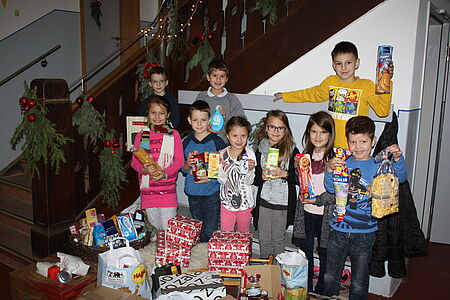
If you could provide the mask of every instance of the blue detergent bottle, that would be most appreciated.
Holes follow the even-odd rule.
[[[221,131],[223,127],[225,122],[224,118],[219,109],[220,105],[216,106],[216,109],[212,116],[211,121],[211,130],[214,131]]]

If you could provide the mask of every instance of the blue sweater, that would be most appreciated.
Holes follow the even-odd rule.
[[[330,223],[332,229],[343,232],[354,233],[367,233],[377,231],[377,220],[372,217],[371,186],[379,164],[375,162],[373,158],[365,161],[354,160],[353,155],[347,159],[346,163],[349,170],[349,174],[351,174],[353,170],[359,168],[361,171],[361,177],[357,183],[359,191],[356,197],[357,200],[356,207],[352,208],[347,201],[346,212],[343,222],[336,223],[336,215],[334,216]],[[405,161],[402,155],[398,162],[394,163],[394,168],[397,173],[399,183],[405,182],[407,179],[407,170]],[[326,172],[324,182],[327,191],[334,193],[333,181],[331,172]]]
[[[200,141],[192,134],[186,137],[183,141],[183,145],[185,160],[190,155],[188,154],[198,150],[198,154],[205,152],[217,152],[221,150],[226,147],[226,145],[223,140],[214,133],[210,133],[209,135],[204,138]],[[180,168],[186,177],[185,184],[185,194],[193,196],[208,196],[213,194],[219,191],[220,185],[216,179],[211,179],[211,181],[207,183],[198,184],[194,182],[194,178],[191,173],[191,169],[186,171],[184,168]]]

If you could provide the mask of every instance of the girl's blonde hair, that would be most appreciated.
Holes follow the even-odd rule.
[[[330,134],[329,139],[324,153],[323,160],[330,160],[333,156],[333,147],[335,136],[335,126],[334,121],[330,114],[324,111],[320,111],[310,116],[309,120],[302,139],[303,145],[306,153],[312,155],[315,147],[312,143],[310,139],[310,133],[311,127],[315,124],[323,129]]]
[[[263,126],[263,137],[268,139],[267,130],[267,124],[271,117],[277,118],[283,122],[286,128],[284,135],[280,142],[271,147],[279,149],[279,162],[287,162],[291,155],[293,151],[295,145],[294,144],[292,132],[289,123],[288,117],[283,111],[279,110],[270,110],[266,115],[266,120]]]

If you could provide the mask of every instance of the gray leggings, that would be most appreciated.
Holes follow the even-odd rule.
[[[275,256],[285,251],[285,238],[286,228],[287,210],[275,210],[267,208],[261,206],[259,209],[258,232],[259,241],[260,249],[260,257],[265,258],[272,254]]]

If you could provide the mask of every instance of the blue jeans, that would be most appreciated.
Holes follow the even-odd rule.
[[[375,239],[375,232],[367,233],[347,233],[334,230],[331,230],[327,251],[327,267],[325,277],[324,295],[329,296],[338,295],[345,262],[348,256],[350,256],[351,266],[351,282],[349,300],[367,299],[369,283],[369,271],[368,267],[371,256],[373,244]]]
[[[322,224],[322,220],[323,216],[310,213],[306,211],[304,213],[305,223],[305,227],[306,239],[299,239],[299,246],[302,251],[305,252],[306,257],[308,260],[308,291],[313,291],[314,262],[314,258],[313,254],[314,250],[314,239],[317,237],[318,242],[320,243],[321,230]],[[314,292],[322,295],[324,284],[324,275],[326,271],[327,249],[319,246],[318,245],[317,249],[319,257],[320,267],[320,271],[319,276]]]
[[[196,196],[188,195],[188,200],[191,214],[194,219],[199,220],[203,222],[202,227],[200,238],[200,242],[208,242],[213,232],[218,229],[219,220],[220,212],[220,202],[219,191],[213,194],[208,196]]]

